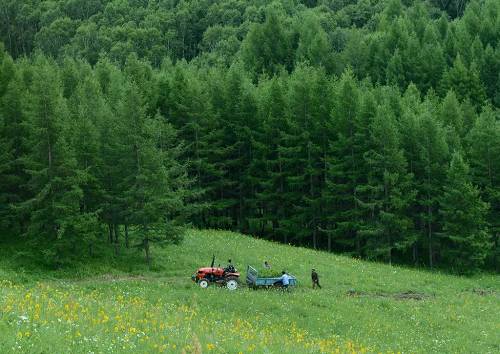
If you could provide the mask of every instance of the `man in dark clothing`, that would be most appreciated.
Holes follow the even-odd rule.
[[[224,270],[226,271],[224,272],[231,273],[235,272],[235,268],[232,263],[231,259],[228,260],[228,264],[227,266]]]
[[[312,286],[314,290],[317,285],[321,290],[321,287],[319,283],[319,277],[315,269],[312,269],[311,277],[312,279]]]

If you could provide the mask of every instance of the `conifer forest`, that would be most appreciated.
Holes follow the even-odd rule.
[[[60,267],[76,259],[90,259],[106,248],[119,255],[125,248],[137,248],[150,263],[156,246],[181,242],[184,232],[192,228],[233,230],[259,238],[377,261],[465,273],[500,270],[500,1],[492,0],[111,0],[0,0],[0,240],[33,252],[49,266]]]

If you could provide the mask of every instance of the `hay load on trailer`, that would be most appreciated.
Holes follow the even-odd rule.
[[[282,276],[272,277],[259,277],[258,271],[253,267],[249,265],[247,269],[246,281],[248,286],[253,288],[266,287],[264,288],[277,287],[283,287]],[[288,275],[288,282],[289,282],[288,286],[292,287],[297,285],[297,279],[292,275]]]

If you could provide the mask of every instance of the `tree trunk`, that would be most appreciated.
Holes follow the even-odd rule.
[[[151,263],[150,246],[148,237],[143,239],[143,243],[145,254],[145,258],[149,268],[151,268]]]
[[[244,220],[243,222],[244,215],[243,210],[244,206],[242,188],[243,188],[240,184],[239,201],[238,220],[238,231],[244,233],[245,231]]]
[[[429,254],[429,265],[432,270],[433,266],[433,256],[432,237],[432,211],[430,205],[428,207],[428,236],[429,250],[428,248]]]
[[[428,225],[428,243],[429,261],[429,265],[432,270],[433,266],[433,261],[432,228],[432,210],[430,192],[429,190],[431,185],[431,178],[430,169],[428,169],[427,176],[427,182],[428,186],[427,191],[427,213],[428,221],[427,219]],[[429,160],[430,162],[430,158],[429,156]]]
[[[115,255],[118,255],[119,253],[119,225],[115,224],[114,227],[114,245]]]
[[[358,257],[361,257],[361,246],[360,237],[359,233],[355,230],[354,230],[356,237],[355,235],[356,243],[356,250]]]
[[[499,245],[500,236],[497,232],[496,235],[494,242],[494,255],[495,269],[498,273],[500,270],[500,260],[499,258],[500,252],[498,251]]]
[[[328,234],[328,252],[331,252],[332,250],[332,238],[330,234]]]
[[[129,237],[128,228],[128,224],[125,224],[125,228],[124,226],[125,232],[125,245],[128,250],[129,247]]]
[[[388,236],[388,255],[389,265],[392,265],[392,244],[391,246],[392,240],[390,233]]]
[[[113,242],[113,226],[112,224],[108,224],[108,241],[111,245]]]

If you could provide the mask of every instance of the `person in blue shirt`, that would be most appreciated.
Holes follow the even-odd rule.
[[[282,271],[282,276],[280,277],[280,281],[283,287],[283,288],[288,289],[288,288],[290,281],[290,276],[284,271]]]

